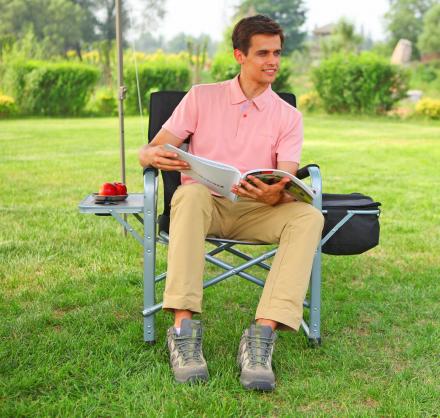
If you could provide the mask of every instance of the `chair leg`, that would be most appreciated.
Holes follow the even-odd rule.
[[[144,311],[155,305],[155,276],[156,254],[156,207],[155,203],[156,185],[154,172],[146,172],[144,175],[144,225],[143,248],[143,273],[144,295],[143,299],[144,305]],[[155,314],[151,315],[144,315],[144,341],[150,344],[155,344]]]
[[[317,347],[321,345],[320,322],[321,300],[321,245],[320,243],[315,254],[312,267],[310,290],[310,317],[308,338],[309,342],[312,347]]]
[[[155,254],[151,255],[148,251],[147,246],[144,246],[144,271],[143,275],[144,283],[144,310],[154,305],[155,303],[155,275],[154,260]],[[152,315],[144,316],[143,320],[144,326],[144,341],[150,344],[155,344],[155,314]]]

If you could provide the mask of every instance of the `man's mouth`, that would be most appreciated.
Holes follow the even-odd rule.
[[[269,75],[274,75],[277,71],[277,69],[265,69],[262,71]]]

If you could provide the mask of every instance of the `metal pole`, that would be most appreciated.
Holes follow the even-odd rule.
[[[121,180],[124,184],[126,180],[125,171],[125,153],[124,130],[124,110],[123,101],[125,98],[126,88],[123,83],[123,59],[122,36],[121,7],[121,0],[116,0],[116,37],[118,60],[118,86],[119,90],[118,105],[119,122],[120,144],[121,172]]]
[[[116,0],[116,38],[117,52],[118,74],[118,105],[119,125],[120,147],[121,173],[121,179],[122,183],[126,184],[125,161],[125,150],[124,127],[124,107],[123,102],[125,98],[126,90],[123,81],[123,56],[122,33],[122,25],[121,0]],[[124,235],[127,236],[127,232],[124,227]],[[126,220],[126,215],[124,215],[124,220]]]

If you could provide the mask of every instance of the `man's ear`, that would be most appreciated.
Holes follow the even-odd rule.
[[[238,49],[234,49],[234,57],[239,64],[243,64],[245,58],[245,54],[240,50]]]

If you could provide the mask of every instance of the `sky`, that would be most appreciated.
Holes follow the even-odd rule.
[[[178,33],[183,32],[196,36],[206,33],[216,40],[221,40],[223,31],[230,22],[230,18],[234,12],[234,6],[239,2],[235,0],[166,0],[166,7],[167,13],[158,30],[158,34],[162,34],[168,40]],[[346,17],[354,23],[359,32],[363,26],[365,36],[370,34],[373,40],[382,40],[385,36],[383,25],[383,16],[388,9],[389,0],[304,0],[308,10],[305,28],[309,32],[316,26],[320,26],[337,21],[341,17]]]

